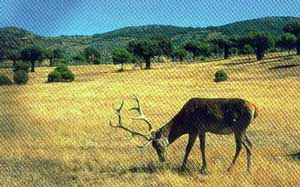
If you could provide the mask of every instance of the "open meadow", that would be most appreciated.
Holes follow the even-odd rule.
[[[132,70],[132,65],[125,65],[126,72],[117,72],[117,67],[112,65],[76,66],[70,68],[76,75],[76,80],[71,83],[47,83],[47,75],[54,69],[46,67],[37,68],[35,73],[31,73],[29,83],[23,86],[0,86],[0,187],[60,187],[79,186],[83,187],[98,186],[226,186],[230,187],[249,186],[300,186],[300,161],[289,157],[291,153],[300,151],[300,65],[300,57],[294,57],[288,61],[281,58],[269,58],[259,62],[238,64],[239,58],[205,63],[171,63],[153,64],[153,70]],[[155,151],[150,147],[144,150],[139,149],[135,146],[143,142],[137,138],[131,139],[130,134],[117,129],[110,128],[108,121],[112,118],[116,123],[116,117],[112,109],[112,104],[119,105],[124,98],[126,110],[135,105],[133,95],[139,96],[143,106],[144,112],[153,123],[155,128],[159,128],[174,116],[189,99],[194,97],[213,98],[221,97],[223,98],[240,97],[256,103],[259,110],[258,117],[248,128],[248,134],[254,145],[253,152],[253,167],[251,175],[246,173],[246,152],[244,148],[232,173],[225,172],[231,161],[235,150],[234,136],[226,136],[208,135],[206,148],[209,174],[205,176],[200,175],[201,159],[198,139],[192,150],[188,164],[189,171],[180,172],[179,168],[185,152],[187,136],[181,138],[173,143],[168,150],[166,164],[159,163]],[[130,121],[129,117],[136,116],[135,112],[125,112],[124,115],[127,126],[147,133],[147,126],[143,123]],[[215,71],[223,68],[229,75],[228,81],[217,83],[213,81]],[[0,69],[0,73],[8,74],[12,79],[12,69]]]

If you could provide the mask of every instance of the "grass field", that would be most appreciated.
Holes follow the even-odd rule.
[[[24,86],[0,86],[0,187],[29,187],[108,186],[226,186],[230,187],[249,186],[300,186],[300,162],[287,156],[290,153],[300,150],[300,66],[292,66],[300,63],[299,56],[287,61],[279,58],[252,63],[239,64],[237,59],[206,63],[178,64],[155,64],[152,71],[131,70],[131,65],[126,66],[127,71],[116,74],[116,67],[110,65],[70,67],[77,76],[73,83],[46,83],[48,73],[52,71],[52,68],[37,68],[36,73],[30,74],[30,82]],[[108,119],[115,119],[111,104],[119,105],[124,98],[126,108],[133,106],[134,102],[132,98],[134,94],[139,96],[144,108],[145,113],[153,123],[155,128],[159,128],[176,114],[188,99],[195,97],[213,98],[218,97],[241,97],[256,103],[259,109],[259,116],[248,129],[248,133],[254,145],[252,174],[246,174],[246,155],[244,149],[232,173],[227,173],[226,169],[232,159],[235,149],[234,136],[224,136],[208,135],[206,149],[209,175],[201,176],[198,172],[201,166],[201,156],[198,143],[193,147],[188,164],[190,171],[180,173],[179,168],[184,155],[187,136],[182,137],[169,147],[166,164],[159,164],[155,151],[150,147],[144,151],[135,147],[142,141],[138,139],[131,140],[131,135],[109,128]],[[139,122],[132,123],[128,118],[137,114],[125,112],[125,123],[132,128],[147,132],[147,126]],[[229,81],[219,83],[213,81],[215,70],[224,69],[229,75]],[[0,69],[0,72],[13,77],[10,69]]]

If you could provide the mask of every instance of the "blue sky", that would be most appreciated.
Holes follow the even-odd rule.
[[[300,17],[300,0],[0,0],[0,27],[14,26],[26,29],[38,34],[50,36],[65,35],[88,35],[105,32],[128,26],[134,26],[152,24],[158,24],[182,26],[201,27],[221,25],[238,21],[262,17],[273,16],[291,16]]]

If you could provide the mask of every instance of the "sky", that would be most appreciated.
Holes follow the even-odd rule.
[[[222,25],[239,21],[271,16],[289,16],[300,17],[300,0],[0,0],[0,27],[6,27],[10,26],[19,27],[44,36],[75,35],[90,35],[98,33],[102,33],[129,26],[136,26],[154,24],[173,25],[187,27],[202,27]]]

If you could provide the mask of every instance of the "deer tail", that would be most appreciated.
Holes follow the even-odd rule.
[[[258,116],[258,108],[257,107],[254,103],[248,102],[245,103],[246,107],[247,107],[251,110],[253,119],[257,118]]]
[[[254,111],[254,119],[257,118],[258,114],[258,109],[256,105],[254,103],[253,105],[255,110]]]

